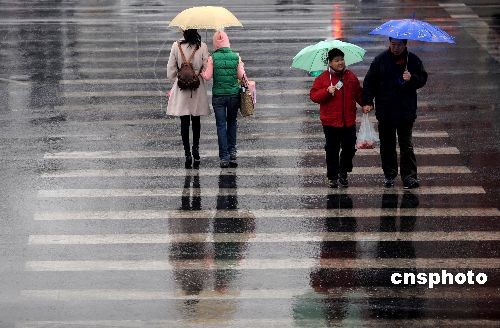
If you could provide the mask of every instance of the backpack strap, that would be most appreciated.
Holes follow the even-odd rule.
[[[187,62],[186,61],[186,59],[183,51],[181,47],[180,42],[177,42],[178,48],[180,52],[182,60],[183,63]]]
[[[191,54],[188,60],[186,60],[186,58],[181,46],[180,42],[177,42],[178,47],[180,52],[183,63],[190,63],[194,57],[195,54],[199,47],[197,46]]]
[[[193,59],[195,54],[199,48],[198,45],[197,45],[193,52],[191,54],[188,60],[189,63],[191,63]]]

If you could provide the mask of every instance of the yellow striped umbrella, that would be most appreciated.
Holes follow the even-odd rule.
[[[170,22],[169,26],[179,27],[183,30],[192,29],[213,29],[217,30],[232,26],[242,26],[241,22],[228,10],[226,8],[217,6],[197,6],[185,10],[180,13]]]

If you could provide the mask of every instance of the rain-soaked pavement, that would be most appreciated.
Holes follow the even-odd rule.
[[[167,24],[182,9],[202,2],[157,0],[14,1],[0,0],[0,135],[1,139],[0,200],[0,327],[421,327],[498,327],[500,323],[499,277],[500,183],[499,54],[500,8],[498,1],[389,1],[217,1],[212,3],[226,6],[242,21],[244,28],[227,28],[233,48],[240,52],[250,77],[258,82],[258,103],[256,116],[239,120],[239,168],[219,170],[214,118],[202,119],[201,169],[184,171],[178,121],[165,115],[165,69],[171,42],[181,35]],[[349,189],[336,191],[325,188],[323,138],[316,105],[307,99],[312,79],[303,72],[289,68],[293,55],[306,45],[330,37],[342,38],[368,49],[365,61],[350,67],[362,79],[373,57],[387,46],[385,39],[366,34],[387,19],[409,17],[413,14],[438,25],[456,37],[456,45],[409,42],[409,47],[421,57],[429,74],[428,85],[419,92],[419,114],[414,135],[422,188],[404,193],[400,181],[392,191],[381,187],[380,161],[376,151],[358,151]],[[392,273],[440,273],[443,268],[458,278],[470,271],[487,275],[485,284],[392,285]],[[201,31],[204,39],[212,34]]]

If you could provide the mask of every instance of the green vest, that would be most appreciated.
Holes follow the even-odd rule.
[[[239,94],[240,88],[237,77],[237,67],[239,63],[239,56],[229,48],[221,48],[212,53],[213,65],[214,69],[213,74],[213,85],[212,94],[217,96],[222,95],[234,95]]]

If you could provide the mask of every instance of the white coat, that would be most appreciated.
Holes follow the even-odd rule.
[[[209,115],[211,113],[206,88],[205,81],[200,75],[200,85],[197,89],[192,91],[191,97],[191,90],[180,90],[177,84],[177,73],[181,66],[182,62],[182,58],[176,41],[172,45],[169,59],[167,65],[167,78],[174,82],[168,102],[166,113],[167,115],[178,116],[186,115],[201,116]],[[205,68],[209,56],[208,47],[203,41],[200,48],[197,51],[192,61],[193,67],[197,74],[203,66]],[[187,43],[180,44],[187,60],[195,48]]]

